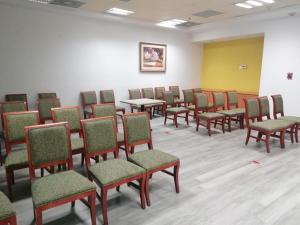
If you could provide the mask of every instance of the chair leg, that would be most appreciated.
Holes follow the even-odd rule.
[[[229,115],[228,120],[228,129],[230,133],[231,131],[231,117]]]
[[[259,131],[258,134],[256,142],[259,143],[260,143],[263,133]]]
[[[197,116],[196,117],[196,131],[200,130],[199,129],[200,118]]]
[[[102,211],[103,219],[103,223],[104,225],[108,225],[108,221],[107,208],[107,191],[105,187],[102,187],[101,190],[101,203]]]
[[[8,196],[11,201],[12,201],[12,172],[10,168],[6,168],[6,174],[7,184]]]
[[[85,159],[84,154],[83,152],[81,155],[81,166],[85,165],[84,164],[84,157]]]
[[[177,116],[178,116],[176,112],[174,115],[174,120],[176,128],[178,128]]]
[[[17,225],[17,223],[16,216],[13,216],[10,221],[10,225]]]
[[[188,121],[189,114],[189,110],[186,114],[186,118],[187,126],[189,126],[189,119]]]
[[[270,136],[271,134],[270,133],[266,133],[266,141],[265,139],[267,153],[270,153]]]
[[[209,136],[211,136],[211,121],[209,120],[207,120],[207,128]]]
[[[75,206],[75,201],[72,201],[71,203],[71,207],[74,208]]]
[[[90,209],[91,213],[91,217],[92,225],[96,225],[96,192],[93,192],[89,198]]]
[[[175,167],[174,165],[174,180],[176,193],[179,193],[180,192],[179,187],[179,165],[178,163]]]
[[[36,225],[42,225],[42,211],[37,208],[33,210],[35,210],[35,219]]]
[[[247,135],[245,145],[247,145],[249,141],[251,132],[251,128],[248,127]]]
[[[222,132],[225,133],[225,122],[226,118],[223,118],[222,123]],[[231,128],[230,127],[230,129],[231,129]]]
[[[286,130],[282,131],[280,133],[280,142],[282,150],[284,147],[285,149],[285,136]]]
[[[147,176],[143,176],[139,181],[140,191],[139,190],[140,194],[141,208],[143,209],[147,208],[145,206],[145,196],[144,198],[145,194],[145,177]]]
[[[145,181],[145,194],[147,206],[150,206],[151,204],[150,200],[149,187],[149,180],[150,174],[146,174]]]
[[[295,128],[295,135],[296,143],[298,143],[298,137],[299,125],[297,124]]]
[[[164,125],[166,125],[167,117],[167,113],[165,111],[165,116]]]

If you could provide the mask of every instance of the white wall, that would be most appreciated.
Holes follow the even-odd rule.
[[[299,102],[300,90],[300,19],[300,7],[293,7],[293,8],[281,10],[271,14],[269,18],[267,14],[265,19],[257,20],[261,16],[255,17],[255,16],[218,23],[207,25],[198,30],[193,32],[193,42],[203,42],[211,40],[217,40],[237,37],[241,37],[247,35],[255,35],[261,33],[265,35],[263,56],[262,69],[260,88],[260,96],[269,96],[275,94],[282,94],[284,99],[285,114],[300,116],[300,106]],[[294,72],[294,79],[291,81],[286,78],[288,72]],[[292,17],[287,15],[291,12],[297,12],[296,16]]]
[[[79,91],[110,89],[115,89],[116,100],[128,99],[128,88],[135,88],[178,85],[182,88],[199,87],[200,49],[199,44],[192,44],[190,34],[178,31],[174,31],[146,26],[121,23],[85,16],[75,15],[66,11],[34,9],[27,7],[18,7],[7,4],[0,5],[0,98],[9,93],[27,93],[30,100],[30,106],[34,108],[37,92],[57,92],[63,105],[73,105],[80,104]],[[139,41],[167,44],[167,73],[139,73]]]

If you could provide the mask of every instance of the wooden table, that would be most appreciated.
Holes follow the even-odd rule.
[[[132,106],[135,106],[140,107],[142,112],[145,111],[145,106],[150,105],[164,104],[166,102],[162,100],[150,99],[146,98],[142,98],[140,99],[123,100],[119,101],[122,103],[128,104]]]

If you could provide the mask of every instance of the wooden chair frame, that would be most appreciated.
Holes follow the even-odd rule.
[[[38,111],[26,111],[22,112],[13,112],[5,113],[3,114],[4,122],[4,126],[5,138],[4,138],[6,150],[6,155],[9,155],[11,152],[12,145],[25,144],[26,142],[25,138],[23,141],[15,141],[11,142],[5,137],[8,137],[8,129],[6,129],[7,127],[7,118],[6,120],[7,115],[15,115],[26,114],[30,114],[34,113],[36,117],[37,120],[36,121],[37,124],[40,124],[40,120]],[[12,185],[15,183],[14,178],[14,171],[17,170],[21,169],[28,168],[28,165],[19,165],[15,166],[5,167],[6,173],[7,186],[8,192],[8,196],[10,200],[13,200],[12,189]],[[41,172],[43,176],[43,171],[41,171]]]
[[[88,111],[86,109],[87,107],[91,107],[93,104],[97,104],[97,96],[96,91],[87,91],[83,92],[80,92],[82,105],[83,110],[84,114],[84,118],[86,119],[87,118],[92,118],[92,114]],[[95,94],[96,98],[96,102],[91,104],[87,104],[86,101],[85,97],[85,93],[91,93]]]
[[[70,131],[68,123],[65,122],[61,123],[56,123],[33,126],[25,127],[26,137],[27,149],[29,165],[29,172],[31,181],[36,180],[35,169],[45,169],[51,167],[62,165],[67,165],[67,170],[73,170],[72,152],[71,148]],[[31,160],[29,138],[29,133],[31,129],[41,128],[48,127],[54,127],[56,126],[63,126],[66,128],[67,132],[69,147],[69,155],[68,159],[64,160],[59,160],[48,163],[43,163],[39,165],[33,165]],[[58,201],[48,203],[34,209],[34,213],[35,219],[37,225],[42,225],[42,215],[43,211],[71,202],[73,208],[75,205],[75,200],[79,200],[83,203],[90,208],[92,225],[96,225],[96,190],[91,190],[93,191],[89,191],[82,193],[73,195],[73,196],[65,198],[61,200],[56,200]],[[84,199],[88,197],[88,201]]]
[[[153,117],[155,114],[160,115],[160,114],[163,115],[163,104],[157,104],[152,106],[153,110],[153,115],[152,113]],[[151,89],[153,94],[153,98],[152,96],[151,99],[155,99],[155,93],[153,89],[154,88],[143,88],[141,90],[143,99],[144,98],[148,98],[145,95],[145,93],[146,89]],[[151,116],[150,119],[152,118]]]
[[[144,197],[145,193],[145,182],[146,174],[137,175],[129,178],[126,178],[112,184],[109,184],[101,187],[101,184],[97,177],[92,174],[89,169],[91,165],[90,159],[96,157],[102,156],[104,160],[107,160],[107,153],[113,153],[115,159],[119,159],[119,149],[117,141],[117,129],[115,121],[115,117],[99,117],[91,119],[81,120],[81,124],[83,132],[85,151],[86,168],[87,170],[89,179],[94,182],[100,187],[101,191],[101,195],[97,194],[98,199],[101,201],[102,212],[104,225],[108,225],[108,218],[107,197],[107,193],[109,189],[117,188],[117,192],[122,184],[133,182],[137,180],[139,182],[139,186],[141,206],[142,209],[145,209],[145,201]],[[90,121],[100,121],[102,120],[112,120],[114,125],[116,147],[114,148],[98,151],[91,153],[88,152],[88,148],[87,135],[84,128],[84,123]]]
[[[114,90],[110,89],[112,90],[101,90],[100,93],[100,101],[102,104],[109,103],[114,103],[115,105],[115,99]],[[113,97],[114,101],[112,102],[108,102],[104,101],[103,96],[103,91],[112,91],[113,95]],[[125,108],[121,108],[123,109],[116,109],[117,112],[122,112],[122,114],[125,114]],[[119,116],[122,116],[118,114],[116,114]]]
[[[153,147],[151,131],[150,120],[149,115],[145,112],[139,112],[135,113],[127,114],[123,115],[123,123],[125,138],[125,144],[126,154],[127,160],[130,155],[134,153],[135,146],[140,145],[147,144],[148,146],[148,150],[153,151]],[[128,139],[127,130],[125,125],[125,121],[127,117],[136,116],[138,115],[144,115],[147,117],[149,125],[149,133],[150,135],[148,139],[137,141],[133,143],[129,144]],[[149,186],[149,181],[153,174],[160,171],[164,173],[173,177],[174,177],[174,180],[176,193],[180,193],[179,186],[179,174],[180,160],[178,159],[177,161],[148,171],[146,171],[145,184],[145,194],[147,206],[151,205],[150,199]],[[174,167],[173,169],[173,173],[165,169],[172,168],[170,167]]]
[[[182,90],[184,98],[184,107],[187,107],[191,105],[195,105],[194,100],[194,93],[193,89],[186,89]],[[189,90],[191,91],[193,96],[193,100],[189,102],[187,101],[186,100],[187,96],[186,98],[186,91],[187,91]],[[192,119],[196,119],[196,114],[195,109],[191,110],[193,109],[189,109],[189,117],[190,116],[194,118]],[[192,113],[191,115],[190,113],[191,111]]]
[[[145,112],[146,110],[149,114],[151,120],[152,118],[152,114],[153,116],[152,109],[155,108],[151,105],[146,105],[145,108]],[[138,113],[140,110],[140,108],[136,106],[132,105],[131,106],[131,113],[133,113],[133,110],[136,109]],[[129,99],[133,99],[132,92],[132,90],[138,90],[136,89],[130,89],[128,90],[129,94]],[[140,89],[138,89],[140,92],[140,98],[142,98],[142,93]]]
[[[22,95],[26,96],[26,100],[25,101],[27,109],[28,112],[28,98],[26,93],[18,93],[16,94],[6,94],[5,96],[5,100],[8,102],[12,102],[9,100],[9,96],[17,96]],[[24,102],[21,100],[20,100],[20,101]]]
[[[42,93],[38,93],[38,99],[48,99],[44,97],[41,97],[46,94],[46,95],[50,94],[48,95],[52,95],[56,97],[51,97],[49,98],[53,98],[57,99],[58,97],[57,98],[57,93],[55,92],[46,92]]]
[[[45,98],[47,99],[41,99],[37,100],[37,103],[36,101],[38,111],[40,112],[40,100],[58,100],[59,104],[59,106],[57,107],[53,107],[55,108],[59,108],[61,107],[61,103],[59,98],[53,99],[55,98],[47,98],[49,99]],[[54,119],[52,117],[52,113],[50,108],[50,110],[51,118],[42,119],[40,115],[40,118],[41,124],[45,124],[46,122],[46,121]]]
[[[12,216],[0,221],[0,225],[17,225],[17,222],[16,215],[14,215]]]
[[[24,112],[28,111],[28,106],[26,102],[20,101],[8,101],[6,102],[0,102],[0,110],[1,116],[2,126],[4,129],[4,121],[3,114],[6,112],[3,112],[2,108],[3,106],[1,105],[6,104],[11,104],[20,103],[24,103],[25,109],[27,110],[21,111],[19,112]]]
[[[237,95],[237,92],[235,91],[226,91],[225,94],[227,101],[227,109],[229,110],[237,108],[239,108],[238,102],[233,104],[230,104],[229,99],[229,92],[236,92]],[[235,121],[235,122],[240,124],[240,129],[244,129],[244,114],[240,116],[237,116],[237,118],[232,117],[231,120],[231,121]]]

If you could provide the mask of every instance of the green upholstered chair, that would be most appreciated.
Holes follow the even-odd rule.
[[[59,99],[50,98],[47,98],[43,99],[39,99],[37,103],[38,107],[39,114],[41,122],[42,123],[44,123],[49,120],[52,121],[52,117],[51,110],[52,108],[56,108],[61,106],[60,101]]]
[[[145,188],[145,169],[138,166],[125,160],[119,159],[118,154],[117,131],[115,117],[101,117],[103,118],[98,118],[83,120],[81,122],[83,128],[83,132],[85,147],[86,164],[89,178],[97,184],[101,190],[101,201],[103,220],[105,225],[108,225],[107,204],[107,193],[109,189],[117,188],[119,190],[120,185],[128,183],[137,180],[139,183],[139,187],[141,206],[144,210],[145,206],[144,194]],[[90,159],[96,156],[102,156],[105,161],[103,162],[92,164]],[[115,159],[107,160],[107,153],[114,153]]]
[[[38,99],[45,99],[52,98],[57,99],[57,94],[55,93],[38,93]]]
[[[0,224],[3,225],[16,225],[17,223],[16,217],[16,213],[11,203],[7,197],[6,197],[4,193],[0,191]]]
[[[266,149],[268,154],[270,151],[270,136],[279,137],[276,135],[277,136],[271,135],[277,132],[281,133],[279,134],[281,148],[285,148],[285,138],[284,140],[285,134],[287,129],[293,129],[294,124],[293,122],[277,120],[271,120],[261,121],[262,115],[261,117],[261,112],[258,99],[254,98],[256,99],[244,99],[246,109],[245,118],[248,130],[245,144],[247,145],[249,141],[250,138],[253,138],[257,140],[257,142],[264,141],[266,145]],[[258,132],[258,136],[254,136],[250,134],[252,130],[256,131]],[[263,135],[265,135],[265,138],[262,138]],[[292,133],[291,135],[291,140],[292,138]]]
[[[25,127],[27,148],[29,163],[29,170],[31,182],[31,189],[33,204],[36,225],[42,225],[42,215],[43,211],[68,203],[72,202],[72,206],[75,206],[75,201],[80,200],[90,208],[92,224],[96,225],[96,188],[94,184],[85,177],[73,170],[72,154],[69,127],[68,123],[56,123],[34,126]],[[35,171],[37,169],[42,168],[55,167],[61,165],[61,164],[66,165],[65,170],[56,174],[54,169],[50,174],[44,177],[37,177]]]
[[[151,99],[155,99],[155,96],[153,88],[142,88],[142,97],[145,98]],[[162,116],[163,112],[163,104],[154,104],[156,105],[152,105],[153,111],[153,117],[156,114],[161,114]]]
[[[92,111],[91,107],[93,104],[97,104],[97,99],[96,92],[94,91],[85,91],[87,92],[82,92],[80,93],[81,97],[82,107],[84,114],[84,118],[91,118],[92,116]]]
[[[57,123],[60,122],[68,122],[69,124],[71,134],[76,134],[72,136],[71,137],[71,145],[72,153],[73,155],[80,154],[82,158],[81,161],[82,166],[84,162],[84,145],[82,137],[82,132],[80,122],[80,110],[78,106],[74,106],[72,107],[67,107],[53,108],[51,109],[53,122]]]
[[[199,129],[199,125],[206,127],[208,131],[209,136],[211,136],[211,124],[218,124],[222,126],[222,130],[223,134],[225,132],[224,127],[225,119],[225,115],[224,115],[220,113],[213,112],[209,112],[207,111],[208,107],[208,99],[206,94],[202,93],[194,93],[194,98],[196,117],[196,131],[200,130]]]
[[[213,99],[214,111],[225,115],[225,123],[226,125],[227,123],[229,132],[231,132],[232,121],[236,121],[239,122],[240,128],[241,129],[245,128],[244,127],[244,112],[239,109],[231,109],[226,110],[225,107],[224,93],[222,92],[213,92]]]
[[[163,100],[165,101],[164,110],[165,117],[164,124],[166,124],[167,119],[170,119],[174,121],[176,128],[178,128],[178,124],[177,119],[178,117],[185,118],[187,125],[189,125],[188,117],[189,115],[189,109],[185,107],[176,107],[176,103],[175,103],[173,94],[171,91],[167,91],[163,93]],[[170,117],[171,116],[173,117]]]
[[[194,102],[194,96],[193,89],[185,89],[187,90],[182,90],[184,98],[184,103],[185,107],[189,109],[191,113],[192,112],[194,113],[188,115],[193,116],[194,120],[196,118],[196,114]]]
[[[25,142],[26,142],[25,137],[25,132],[24,127],[32,125],[36,125],[40,123],[38,111],[27,111],[25,112],[17,112],[5,113],[3,114],[4,122],[5,140],[6,152],[7,156],[5,160],[6,177],[7,181],[8,194],[11,200],[12,198],[12,185],[14,182],[14,171],[19,169],[23,169],[28,167],[28,163],[26,147]],[[12,148],[16,146],[18,148]]]
[[[21,93],[23,94],[6,94],[5,97],[5,101],[21,101],[26,103],[27,111],[28,109],[28,101],[27,94]]]
[[[193,94],[198,93],[202,93],[202,89],[200,88],[194,88],[193,90]]]
[[[300,127],[300,117],[296,116],[286,116],[284,113],[284,108],[282,95],[273,95],[272,97],[271,95],[273,102],[273,115],[275,119],[285,120],[294,122],[295,124],[295,128],[294,130],[296,142],[298,143],[298,134]]]
[[[128,90],[129,94],[129,99],[141,99],[142,97],[142,95],[140,89],[130,89]],[[132,114],[134,110],[140,111],[140,107],[136,106],[131,106],[131,112]]]
[[[243,129],[244,127],[244,120],[245,108],[239,107],[238,93],[235,91],[227,91],[225,92],[226,96],[227,104],[227,108],[228,110],[232,110],[233,112],[238,114],[239,116],[236,118],[235,119],[233,116],[232,121],[240,122],[240,128]]]
[[[142,167],[146,170],[146,180],[145,189],[147,205],[150,206],[149,185],[149,180],[152,175],[157,172],[163,172],[174,177],[175,188],[177,193],[179,193],[179,174],[180,160],[175,156],[159,150],[153,148],[151,133],[150,122],[149,115],[143,111],[138,113],[128,114],[123,115],[123,120],[125,137],[125,141],[126,155],[128,160]],[[141,145],[146,144],[148,145],[148,150],[141,151],[134,153],[135,146]],[[173,172],[166,170],[169,168],[173,168]]]
[[[100,93],[100,102],[103,103],[114,103],[115,105],[115,100],[114,91],[112,90],[101,90]],[[116,111],[118,112],[122,112],[122,114],[125,114],[125,108],[120,106],[116,105]]]
[[[155,92],[155,99],[163,99],[163,94],[166,90],[165,91],[165,87],[156,87],[154,88]]]
[[[107,103],[103,104],[96,104],[92,106],[92,110],[93,116],[94,118],[103,117],[113,116],[115,119],[117,130],[118,132],[117,119],[116,108],[114,103]],[[120,132],[117,133],[117,138],[118,144],[121,149],[125,149],[122,147],[124,144],[124,133]]]
[[[184,103],[184,99],[180,99],[180,90],[179,86],[169,86],[169,92],[170,90],[173,94],[175,103],[179,106],[183,105]]]

